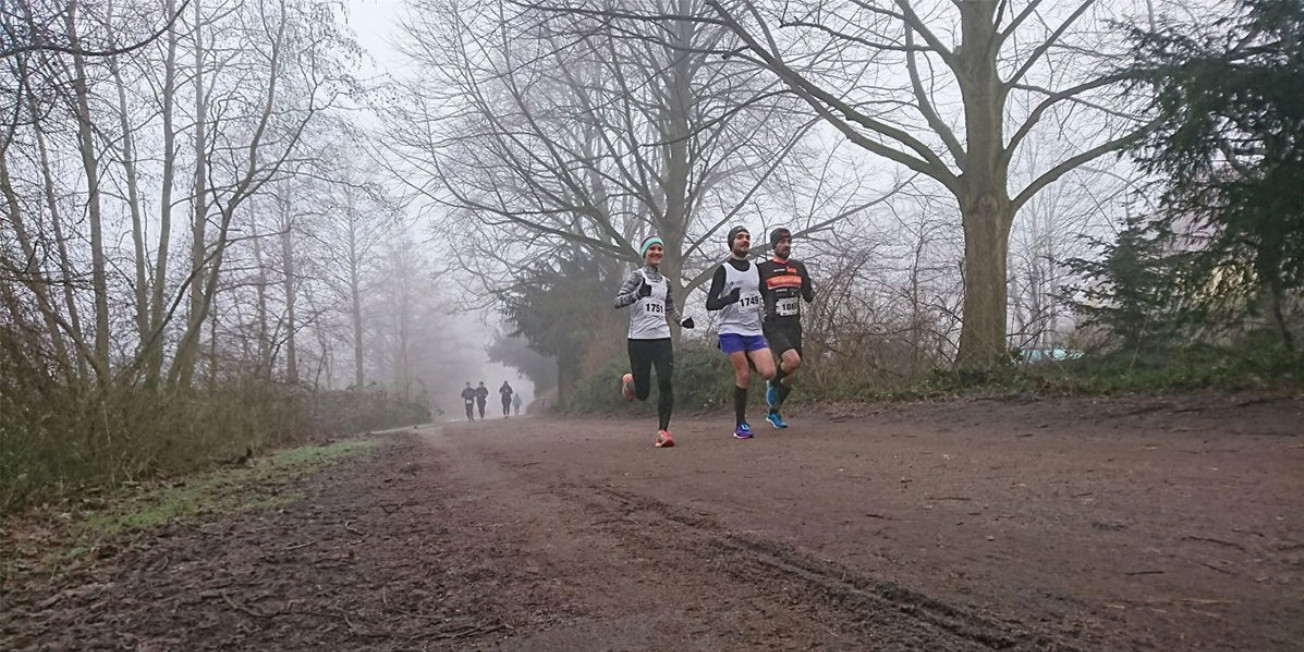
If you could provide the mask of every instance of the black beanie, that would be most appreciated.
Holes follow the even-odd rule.
[[[770,248],[776,248],[780,241],[785,238],[791,239],[791,233],[789,229],[781,227],[771,230],[769,238]]]
[[[732,251],[733,244],[737,234],[742,233],[751,233],[744,226],[737,226],[730,229],[727,239],[727,245]]]

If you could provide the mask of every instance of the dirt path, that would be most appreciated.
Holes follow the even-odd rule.
[[[323,472],[316,496],[283,509],[172,529],[54,582],[33,575],[7,579],[0,595],[0,649],[282,649],[729,650],[752,649],[925,650],[1304,650],[1304,403],[1299,398],[1200,397],[1034,403],[971,402],[884,408],[853,406],[791,415],[792,429],[734,442],[727,418],[677,420],[675,449],[653,449],[647,421],[526,419],[458,425],[391,435],[371,460]]]

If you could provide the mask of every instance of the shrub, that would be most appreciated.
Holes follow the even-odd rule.
[[[245,378],[204,392],[178,389],[149,390],[136,385],[97,387],[61,386],[16,401],[13,395],[0,394],[0,514],[44,498],[73,495],[95,487],[111,487],[128,482],[187,474],[259,450],[289,445],[314,438],[428,421],[428,409],[380,391],[328,393],[314,396],[297,386]]]

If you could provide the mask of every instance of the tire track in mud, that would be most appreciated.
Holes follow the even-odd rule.
[[[1082,649],[1049,633],[1036,630],[1022,621],[984,616],[889,582],[879,581],[829,560],[821,560],[783,544],[728,529],[705,512],[697,512],[610,485],[560,484],[552,487],[555,492],[583,504],[594,518],[592,525],[645,551],[653,548],[664,554],[687,550],[699,552],[711,568],[742,582],[785,594],[792,600],[833,613],[846,633],[865,639],[867,644],[890,645],[894,649],[952,650],[957,649],[1028,651],[1036,650],[1073,651]],[[684,565],[682,558],[667,563]]]

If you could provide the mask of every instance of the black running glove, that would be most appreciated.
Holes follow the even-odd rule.
[[[694,329],[695,325],[693,319],[690,317],[683,320],[680,324],[683,328],[688,329]]]
[[[731,304],[739,302],[741,297],[741,288],[736,287],[725,297],[726,299],[725,304]]]
[[[650,285],[645,280],[641,280],[640,285],[637,291],[637,294],[639,298],[648,297],[652,294],[652,289]]]

